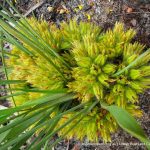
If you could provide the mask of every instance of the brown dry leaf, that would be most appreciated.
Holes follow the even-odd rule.
[[[60,14],[69,13],[69,10],[65,7],[67,6],[62,5],[61,7],[57,9],[57,12]]]
[[[130,7],[129,6],[126,10],[127,13],[129,13],[133,12],[133,9]]]
[[[50,6],[48,7],[47,8],[48,12],[52,12],[54,9],[54,8]]]
[[[83,9],[83,5],[78,5],[79,10],[82,10]]]
[[[80,148],[78,144],[76,144],[73,148],[72,150],[80,150]]]
[[[63,14],[67,11],[65,9],[60,9],[59,14]]]

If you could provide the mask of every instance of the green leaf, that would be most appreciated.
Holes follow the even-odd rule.
[[[113,75],[111,76],[114,77],[119,76],[121,74],[132,67],[139,61],[143,58],[149,53],[150,53],[150,49],[149,49],[146,51],[138,57],[131,63],[126,67],[119,71]]]
[[[21,133],[27,129],[25,128],[27,128],[33,123],[41,118],[44,113],[42,109],[42,112],[41,110],[28,116],[22,116],[16,119],[10,123],[8,125],[1,128],[0,129],[0,133],[2,133],[12,128],[14,129],[9,133],[9,138],[14,137],[19,133]]]
[[[7,56],[12,56],[18,58],[19,58],[19,56],[14,54],[10,54],[12,53],[6,51],[6,49],[4,49],[4,55]],[[0,55],[2,53],[0,50]]]
[[[0,85],[10,84],[14,84],[25,83],[25,80],[0,80]]]
[[[27,92],[18,92],[16,93],[11,94],[4,96],[0,97],[0,100],[2,100],[12,97],[25,94]]]
[[[81,104],[72,108],[68,110],[63,112],[64,113],[58,113],[58,115],[57,115],[51,119],[49,119],[48,120],[46,116],[44,120],[43,121],[44,116],[40,118],[43,119],[37,123],[37,125],[30,130],[23,134],[20,133],[20,135],[16,137],[9,139],[9,135],[8,138],[8,142],[6,143],[1,147],[0,148],[1,150],[5,150],[5,148],[12,145],[13,144],[15,144],[14,147],[18,146],[16,144],[16,143],[20,145],[20,144],[26,140],[39,129],[44,127],[46,128],[42,130],[44,130],[40,136],[40,137],[45,133],[47,136],[47,132],[46,132],[45,132],[49,127],[52,129],[49,131],[53,132],[53,130],[55,127],[57,123],[62,116],[79,108],[83,107],[86,103],[85,104]],[[23,123],[24,123],[23,117],[18,123],[16,119],[15,123],[16,121],[15,125],[19,124],[20,121]],[[15,131],[11,131],[14,132],[16,133],[17,132]],[[39,139],[37,138],[35,141],[36,141]],[[56,110],[56,108],[52,109],[55,110]],[[12,124],[15,124],[13,123],[14,121],[13,121]],[[20,123],[19,127],[21,125]],[[16,127],[18,126],[14,127],[17,129]],[[32,116],[31,119],[32,121]],[[20,129],[17,130],[19,131]],[[8,129],[10,129],[9,127]],[[20,132],[17,133],[18,134]],[[39,140],[41,140],[40,138]],[[34,112],[34,109],[33,110]],[[31,113],[32,115],[32,112]],[[13,137],[13,134],[12,135]]]
[[[81,116],[76,123],[69,128],[65,133],[54,142],[51,144],[49,148],[50,148],[50,149],[63,139],[72,129],[76,127],[76,124],[81,123],[79,122],[83,120],[82,119],[93,109],[91,108],[95,108],[93,107],[99,102],[95,101],[93,104],[86,109],[85,110],[82,114]]]
[[[45,112],[43,109],[41,112],[41,110],[35,113],[33,114],[35,115],[30,115],[27,120],[25,117],[25,119],[23,118],[20,119],[19,123],[14,126],[11,131],[8,135],[9,140],[10,139],[13,139],[17,136],[21,134],[21,133],[25,131],[30,127],[31,127],[31,125],[33,126],[37,123],[35,122],[40,122],[38,121],[42,120],[43,117],[47,116],[47,118],[45,119],[50,119],[50,117],[49,118],[48,115],[51,116],[50,115],[53,111],[53,109],[46,110],[45,108]]]
[[[5,33],[6,38],[2,37],[0,37],[0,39],[4,39],[3,40],[8,42],[12,44],[13,45],[14,45],[20,50],[27,54],[27,55],[34,56],[34,53],[29,50],[25,47],[19,42],[11,35],[4,30],[3,29],[4,35]]]
[[[45,90],[37,88],[27,89],[29,88],[10,88],[12,89],[6,88],[8,89],[0,89],[0,91],[8,91],[6,92],[13,91],[18,91],[27,92],[40,93],[54,94],[63,93],[67,93],[67,89],[63,89],[53,90]]]
[[[5,71],[6,68],[8,72],[11,71],[12,68],[10,67],[2,67],[4,66],[0,67],[0,73],[4,73]],[[1,80],[0,79],[0,81],[1,81]],[[0,90],[1,90],[1,89],[0,88]],[[4,89],[3,88],[3,90],[4,90]]]
[[[31,144],[27,149],[29,149],[33,146],[35,142],[38,142],[36,141],[41,139],[39,138],[43,139],[44,134],[45,136],[52,132],[55,127],[57,124],[60,118],[64,115],[71,112],[83,107],[83,106],[87,104],[88,103],[83,103],[81,104],[76,106],[70,109],[63,112],[64,113],[59,113],[53,118],[52,119],[50,122],[52,123],[49,123],[47,129],[48,127],[48,131],[47,132],[45,128],[43,131],[42,130],[38,136]]]
[[[5,13],[3,17],[5,17],[7,20],[8,18],[8,21],[13,23],[17,25],[18,28],[20,28],[20,30],[25,31],[26,34],[28,34],[28,37],[33,37],[31,38],[35,40],[34,41],[38,42],[38,39],[42,40],[41,41],[41,45],[43,45],[43,49],[44,49],[49,53],[50,51],[51,55],[57,56],[56,57],[63,63],[65,63],[63,64],[67,66],[66,67],[70,68],[70,65],[67,63],[65,61],[59,54],[55,52],[56,51],[52,49],[48,43],[44,40],[43,39],[32,27],[28,22],[25,17],[22,16],[19,12],[13,5],[12,3],[7,0],[6,0],[7,2],[14,11],[18,14],[22,21],[18,21],[18,24],[16,24],[15,20],[16,22],[16,20],[12,14],[10,14],[6,9],[6,13],[7,12],[9,17],[6,16],[8,15],[5,16]],[[11,18],[11,17],[15,19],[13,21]],[[19,25],[21,24],[22,26]],[[39,38],[36,38],[37,37]],[[38,46],[38,43],[37,44]]]
[[[2,133],[0,133],[0,143],[2,143],[2,142],[9,133],[11,130],[8,130]]]
[[[0,48],[1,48],[1,51],[2,53],[1,53],[1,57],[2,57],[2,63],[4,68],[5,77],[6,77],[6,79],[8,82],[9,78],[8,78],[7,66],[6,66],[5,58],[4,58],[4,49],[3,49],[4,47],[3,47],[4,42],[3,39],[0,39]],[[3,32],[0,30],[0,36],[2,36],[3,38],[4,35]],[[12,100],[15,106],[16,106],[16,104],[15,101],[12,95]],[[8,84],[9,89],[11,89],[10,84]],[[12,91],[10,90],[10,93],[13,94]],[[0,28],[1,29],[1,28]]]
[[[45,125],[47,128],[52,125],[53,126],[52,124],[55,124],[55,120],[57,123],[57,119],[59,120],[63,115],[75,110],[78,108],[80,108],[80,107],[84,105],[82,104],[80,104],[80,105],[73,108],[57,115],[51,119],[46,120],[46,121],[39,123],[41,124],[36,124],[38,125],[34,127],[30,130],[23,134],[20,134],[22,135],[16,137],[16,138],[8,140],[4,145],[0,147],[1,150],[4,150],[8,147],[12,145],[21,141],[23,141],[24,138],[25,140],[28,136],[28,138],[34,134],[35,132],[41,128],[43,128]],[[52,127],[55,128],[55,127],[56,126]],[[53,133],[54,135],[54,132]]]
[[[47,56],[50,55],[50,56],[54,55],[60,59],[58,60],[60,60],[68,67],[69,67],[67,63],[63,60],[63,58],[59,56],[60,55],[56,53],[50,46],[51,45],[45,44],[43,46],[43,42],[41,42],[40,46],[39,43],[39,39],[34,36],[31,35],[35,33],[30,33],[28,34],[30,35],[27,34],[29,30],[25,29],[22,28],[22,29],[26,34],[26,35],[19,31],[15,28],[10,25],[4,21],[5,20],[0,19],[0,22],[3,32],[7,33],[6,32],[15,37],[20,41],[22,41],[28,45],[30,46],[46,60],[47,60],[47,62],[51,64],[60,74],[65,81],[66,81],[65,77],[64,76],[60,70],[60,68],[54,63],[53,62],[50,57]],[[43,54],[43,49],[46,52],[44,53]],[[42,41],[44,40],[41,37]],[[32,37],[31,39],[28,37]]]
[[[101,105],[102,107],[110,112],[116,120],[119,125],[119,126],[132,135],[137,138],[142,142],[146,144],[147,148],[150,149],[150,142],[146,136],[143,130],[137,122],[134,117],[133,117],[124,109],[120,107],[114,105],[108,106],[107,104],[103,103],[101,103]]]
[[[58,93],[56,94],[50,94],[43,97],[39,98],[38,99],[33,101],[33,100],[27,102],[20,106],[14,107],[15,108],[10,108],[6,110],[0,110],[0,114],[3,115],[12,115],[14,113],[29,107],[30,108],[33,106],[40,104],[42,104],[48,102],[53,101],[53,105],[56,101],[56,103],[60,103],[62,98],[62,100],[66,98],[64,97],[67,96],[66,100],[73,98],[73,95],[68,94],[68,95],[64,93]],[[58,100],[59,98],[59,102],[55,100]]]

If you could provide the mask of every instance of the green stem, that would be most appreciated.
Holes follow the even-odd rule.
[[[111,76],[114,77],[118,76],[133,66],[147,54],[150,52],[150,49],[147,50],[147,51],[142,54],[131,63],[126,67],[119,71],[113,75]]]
[[[85,110],[82,117],[80,118],[79,119],[76,123],[71,126],[64,134],[53,143],[50,145],[50,149],[51,148],[54,146],[64,138],[72,129],[76,127],[77,124],[81,122],[84,117],[95,107],[98,102],[99,101],[95,101],[92,105],[85,109]]]
[[[0,44],[1,52],[3,53],[1,53],[3,68],[4,66],[4,71],[6,79],[7,80],[9,80],[7,71],[6,66],[4,55],[3,42],[2,38],[1,40],[0,38]],[[13,93],[11,89],[10,83],[9,85],[8,83],[8,87],[10,90],[10,94],[12,95]],[[15,106],[16,106],[16,105],[13,95],[12,98],[12,99]],[[1,36],[3,36],[3,32],[1,31],[0,35],[1,33]]]
[[[42,56],[47,62],[55,68],[57,72],[61,75],[64,80],[64,82],[67,82],[67,80],[64,75],[62,71],[60,69],[48,56],[43,53],[43,51],[41,51],[42,47],[40,47],[36,44],[38,44],[37,41],[32,40],[30,39],[26,36],[20,32],[16,29],[11,26],[3,20],[1,18],[0,20],[0,24],[2,28],[2,31],[3,29],[5,33],[6,31],[10,36],[10,34],[15,37],[19,40],[24,42],[25,43],[29,45],[36,50],[36,52]]]

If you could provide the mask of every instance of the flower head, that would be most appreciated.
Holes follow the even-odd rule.
[[[122,23],[116,23],[114,29],[109,29],[106,33],[102,33],[98,26],[93,25],[89,23],[81,22],[78,25],[75,21],[71,21],[68,23],[62,23],[59,29],[54,25],[50,25],[44,21],[38,21],[34,19],[29,20],[29,21],[34,31],[36,31],[38,38],[39,46],[48,45],[47,49],[41,49],[38,54],[36,47],[32,47],[23,42],[22,44],[34,54],[34,56],[29,56],[16,47],[12,50],[12,54],[18,53],[20,58],[10,58],[8,65],[14,68],[13,69],[9,76],[11,80],[17,80],[21,79],[27,81],[23,84],[11,85],[15,88],[36,88],[45,90],[50,89],[48,90],[66,89],[70,92],[74,93],[75,97],[73,101],[79,103],[89,102],[92,106],[93,100],[98,100],[99,103],[104,102],[110,105],[116,105],[125,109],[134,116],[141,116],[142,113],[137,105],[138,101],[138,93],[149,87],[148,83],[150,74],[150,67],[147,65],[150,58],[150,52],[141,60],[121,74],[115,75],[118,72],[133,62],[137,58],[139,57],[145,47],[138,43],[131,43],[131,40],[135,34],[134,30],[130,29],[125,31]],[[110,141],[110,134],[116,131],[117,127],[117,123],[111,114],[99,105],[97,105],[85,116],[81,115],[60,131],[59,134],[64,134],[66,130],[76,124],[74,128],[65,136],[68,138],[77,137],[78,139],[82,139],[86,136],[91,141],[98,141],[99,136],[103,137],[105,142]],[[18,105],[28,100],[32,100],[45,94],[29,92],[21,96],[15,96],[15,99]],[[60,119],[59,126],[79,112],[75,111],[65,115]],[[65,65],[66,62],[70,68]],[[79,122],[81,116],[83,119]]]

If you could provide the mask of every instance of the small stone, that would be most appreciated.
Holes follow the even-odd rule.
[[[63,14],[67,11],[65,9],[60,9],[59,14]]]
[[[130,7],[128,7],[126,11],[128,13],[130,13],[134,10]]]
[[[0,110],[5,109],[7,109],[7,107],[0,105]]]
[[[130,21],[133,26],[136,26],[137,22],[136,19],[133,19]]]
[[[52,12],[54,9],[54,8],[50,6],[48,7],[47,8],[48,12]]]

